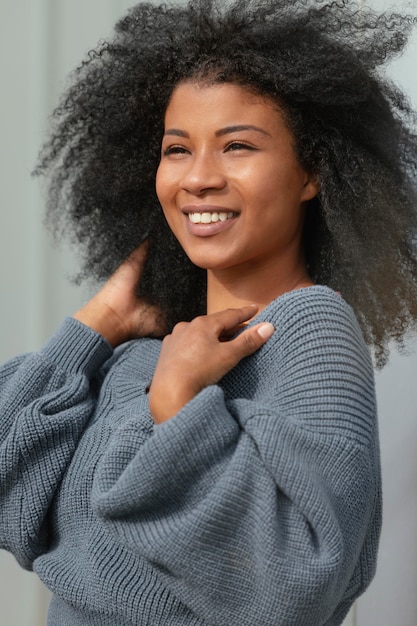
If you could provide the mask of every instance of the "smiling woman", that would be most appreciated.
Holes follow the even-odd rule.
[[[193,264],[208,270],[208,312],[255,302],[262,308],[281,294],[297,287],[311,285],[303,252],[302,239],[307,202],[317,195],[319,189],[318,176],[306,173],[296,157],[293,137],[286,125],[283,113],[272,99],[258,96],[235,84],[214,84],[187,82],[176,87],[166,110],[162,154],[156,178],[156,191],[169,226]],[[222,287],[227,281],[228,287],[227,296]]]
[[[195,626],[340,626],[355,599],[365,590],[374,576],[381,523],[381,484],[373,370],[368,344],[382,365],[389,339],[401,340],[417,319],[417,265],[413,228],[416,224],[415,137],[409,125],[413,114],[398,91],[379,75],[381,63],[403,48],[412,17],[375,14],[344,2],[263,0],[224,6],[202,0],[181,6],[138,4],[118,23],[114,39],[101,44],[75,72],[74,81],[55,112],[51,136],[42,151],[36,173],[49,176],[49,220],[79,243],[84,254],[84,273],[107,280],[94,297],[65,322],[39,352],[14,358],[0,369],[0,541],[26,569],[33,568],[53,593],[48,622],[52,626],[190,625]],[[386,286],[395,285],[395,300]]]

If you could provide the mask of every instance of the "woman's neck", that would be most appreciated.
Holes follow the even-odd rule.
[[[230,272],[226,270],[220,271],[207,271],[207,313],[212,313],[229,308],[234,308],[244,306],[248,304],[258,304],[258,313],[275,299],[284,293],[297,289],[310,286],[313,284],[303,263],[291,271],[286,270],[285,275],[278,271],[272,271],[261,277],[258,271]]]

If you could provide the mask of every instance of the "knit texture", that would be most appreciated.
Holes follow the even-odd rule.
[[[33,569],[54,594],[49,613],[48,626],[338,626],[357,596],[363,592],[374,575],[381,520],[380,470],[372,362],[352,310],[338,294],[321,286],[288,292],[270,304],[254,321],[269,320],[276,329],[273,336],[258,352],[240,362],[219,384],[204,389],[169,421],[154,427],[149,411],[146,392],[158,359],[160,342],[151,338],[130,342],[113,353],[104,339],[74,319],[68,319],[39,353],[16,357],[0,369],[0,545],[13,553],[24,568]]]

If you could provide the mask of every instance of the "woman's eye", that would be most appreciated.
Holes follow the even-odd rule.
[[[182,146],[169,146],[163,150],[163,155],[166,156],[175,155],[179,155],[188,153],[188,150]]]
[[[250,150],[254,150],[256,149],[252,146],[248,144],[241,142],[236,141],[227,145],[226,150],[227,151],[231,151]]]

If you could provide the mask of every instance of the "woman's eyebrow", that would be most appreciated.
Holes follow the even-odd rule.
[[[164,133],[164,135],[172,135],[187,138],[189,138],[189,134],[185,131],[178,129],[173,128],[171,129],[167,129]]]
[[[222,136],[236,132],[247,131],[257,131],[267,136],[271,136],[267,131],[261,128],[254,125],[244,125],[236,125],[228,126],[219,130],[215,132],[215,136]],[[185,131],[176,128],[166,129],[164,135],[171,135],[185,138],[189,138],[189,133]]]
[[[244,131],[256,131],[268,136],[271,136],[267,131],[261,128],[254,125],[232,125],[234,126],[229,126],[219,130],[214,134],[217,136],[222,136],[230,133]]]

